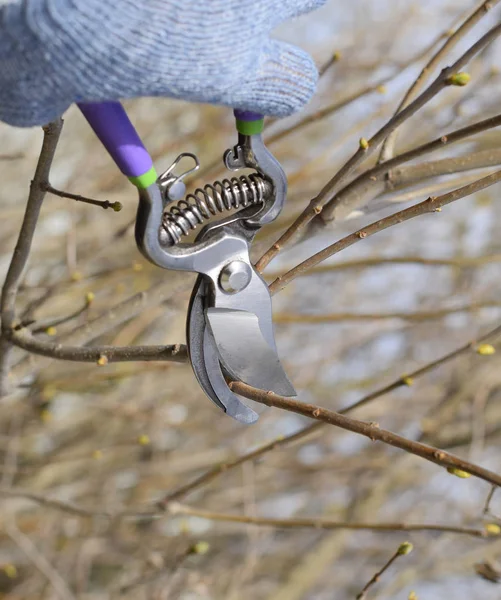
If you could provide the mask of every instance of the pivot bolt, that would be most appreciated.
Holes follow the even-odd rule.
[[[241,291],[247,287],[251,280],[252,274],[252,268],[245,262],[236,260],[229,263],[222,269],[219,278],[219,286],[224,292],[232,294]]]

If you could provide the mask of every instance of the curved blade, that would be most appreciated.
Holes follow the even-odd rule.
[[[208,397],[220,408],[230,416],[245,424],[254,423],[258,418],[258,414],[241,402],[235,394],[229,389],[222,372],[214,342],[212,338],[207,331],[204,314],[205,296],[205,283],[203,277],[199,276],[194,288],[190,302],[187,324],[187,338],[190,360],[197,380]]]
[[[205,310],[207,324],[211,331],[219,358],[225,369],[232,377],[259,389],[270,390],[280,395],[287,396],[295,396],[296,392],[288,378],[280,362],[276,352],[266,341],[259,326],[259,318],[253,313],[248,311],[225,308],[212,307]]]
[[[251,424],[257,421],[259,416],[256,412],[247,406],[229,389],[228,384],[225,379],[220,365],[213,338],[208,328],[205,328],[204,337],[204,356],[206,372],[212,387],[219,401],[224,407],[226,413],[238,421],[245,424]]]

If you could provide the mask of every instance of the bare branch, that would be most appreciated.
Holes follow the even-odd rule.
[[[124,347],[106,346],[87,347],[83,346],[66,346],[56,342],[46,342],[33,337],[29,331],[25,329],[17,331],[11,331],[8,335],[8,339],[12,344],[30,352],[55,359],[82,362],[96,362],[100,361],[104,364],[114,362],[147,361],[167,361],[183,363],[187,362],[187,351],[185,346],[180,344],[151,346],[128,346]]]
[[[355,313],[351,312],[323,314],[309,314],[277,313],[274,317],[275,323],[295,323],[322,324],[326,323],[380,320],[401,320],[409,322],[420,322],[430,320],[440,319],[448,315],[457,313],[475,311],[485,308],[497,308],[501,307],[501,302],[480,302],[467,305],[426,311],[410,312],[378,313]]]
[[[322,530],[337,530],[341,529],[354,530],[369,530],[375,532],[402,531],[431,531],[467,535],[481,538],[486,537],[484,530],[480,529],[434,524],[422,524],[400,523],[396,522],[388,523],[352,523],[320,518],[303,518],[285,519],[258,517],[214,512],[173,502],[167,506],[168,512],[173,515],[195,516],[214,521],[228,522],[288,529],[295,529],[310,528]]]
[[[309,270],[302,274],[304,276],[312,276],[325,274],[337,271],[356,269],[375,268],[396,265],[411,265],[437,267],[448,267],[460,269],[465,269],[476,268],[493,263],[501,261],[501,254],[486,255],[474,257],[460,256],[455,258],[445,259],[428,258],[417,256],[389,257],[369,257],[360,259],[356,259],[319,266]],[[266,274],[267,278],[273,280],[280,276],[280,272],[271,272]]]
[[[488,0],[482,2],[478,8],[463,22],[436,53],[432,57],[421,71],[417,78],[407,91],[397,109],[396,114],[405,108],[417,95],[433,72],[439,65],[442,60],[473,28],[495,5],[499,3],[499,0]],[[381,163],[389,160],[393,155],[398,133],[396,129],[385,141],[382,147],[379,159]]]
[[[72,313],[63,317],[57,318],[31,329],[32,334],[40,333],[45,331],[51,327],[56,327],[71,321],[83,314],[89,307],[92,301],[93,300],[86,299],[85,303],[79,308]],[[28,324],[22,323],[17,327],[15,327],[15,330],[19,330],[24,328],[28,326]],[[30,325],[31,325],[35,322],[31,322]]]
[[[315,422],[292,434],[275,439],[261,446],[255,450],[244,454],[231,461],[217,465],[191,482],[169,493],[160,501],[159,506],[165,506],[172,501],[181,499],[193,491],[211,482],[222,474],[227,472],[247,462],[252,461],[276,449],[281,448],[298,441],[305,441],[322,429],[327,424],[322,422]],[[496,338],[501,334],[501,325],[476,340],[470,342],[435,360],[430,362],[408,374],[400,377],[391,383],[365,396],[351,405],[339,410],[340,414],[345,415],[366,405],[373,401],[386,395],[399,388],[409,386],[418,378],[464,354],[474,352],[479,345]]]
[[[324,261],[329,257],[362,240],[388,228],[424,214],[438,212],[444,206],[497,183],[501,180],[501,171],[496,172],[477,181],[438,197],[431,197],[420,203],[379,220],[345,237],[310,257],[274,281],[269,287],[272,295],[281,290],[300,274]]]
[[[80,202],[100,207],[104,209],[112,208],[114,212],[120,212],[122,209],[122,204],[116,200],[116,202],[102,201],[90,198],[80,195],[67,192],[61,191],[55,188],[49,183],[45,182],[43,186],[46,192],[50,193],[59,197],[71,199]]]
[[[174,297],[179,297],[191,287],[189,280],[185,280],[180,276],[170,272],[168,280],[152,286],[149,290],[136,294],[101,314],[93,320],[83,324],[58,338],[58,344],[66,346],[82,346],[88,343],[132,318],[138,314],[160,304],[165,303],[167,311],[172,309],[168,301]],[[12,371],[13,376],[20,380],[28,374],[35,374],[48,364],[47,359],[42,358],[43,354],[38,358],[30,357],[18,363]],[[47,357],[52,357],[52,350],[48,351]],[[31,348],[32,339],[21,343],[29,343]],[[177,277],[182,281],[176,285]],[[32,347],[39,347],[35,343]],[[43,346],[39,349],[44,350]]]
[[[432,177],[501,164],[501,152],[497,149],[491,149],[470,153],[463,156],[447,158],[433,162],[428,162],[397,169],[400,165],[458,142],[477,134],[501,126],[501,115],[497,115],[444,135],[432,141],[399,155],[383,164],[379,164],[363,173],[347,185],[326,204],[316,221],[320,220],[324,223],[333,220],[343,219],[355,209],[365,205],[384,191]],[[391,169],[391,182],[386,176]]]
[[[367,591],[376,583],[380,580],[380,578],[400,556],[404,556],[412,551],[412,544],[405,542],[399,546],[399,547],[396,551],[380,570],[376,572],[372,578],[368,582],[364,587],[361,592],[357,595],[356,600],[364,600],[366,597]]]
[[[330,410],[311,404],[276,395],[272,392],[259,390],[241,382],[230,382],[230,388],[234,392],[257,402],[292,412],[365,436],[374,442],[379,441],[413,454],[444,468],[450,468],[465,472],[494,485],[501,486],[501,475],[439,449],[419,442],[413,441],[394,433],[380,428],[377,424],[369,423],[351,418]]]
[[[14,487],[8,487],[2,486],[0,489],[0,496],[11,498],[20,498],[34,502],[42,506],[77,516],[86,517],[93,517],[100,516],[110,518],[112,514],[105,511],[98,511],[87,509],[72,503],[62,501],[48,497],[42,494],[38,494],[25,490]]]
[[[34,566],[49,582],[61,600],[76,600],[75,596],[71,591],[67,584],[61,576],[38,549],[28,536],[18,529],[13,520],[5,519],[4,525],[6,533],[17,545],[24,553]]]
[[[279,239],[263,256],[256,264],[257,270],[262,271],[279,252],[287,244],[322,210],[322,205],[329,196],[336,193],[340,186],[351,173],[365,160],[376,151],[379,146],[389,134],[418,111],[441,91],[450,85],[450,77],[456,73],[478,53],[495,39],[501,32],[501,23],[490,30],[472,46],[451,66],[443,69],[439,75],[424,92],[405,108],[394,116],[367,141],[367,146],[360,146],[356,153],[346,162],[336,174],[322,189],[316,197],[312,199],[304,211],[298,216],[294,222]]]
[[[35,173],[31,185],[23,221],[2,290],[0,304],[1,326],[2,332],[0,338],[0,395],[6,392],[11,346],[6,336],[12,329],[15,324],[15,306],[17,294],[21,279],[28,260],[35,230],[44,198],[46,194],[43,184],[48,178],[64,121],[60,119],[44,126],[44,137]]]
[[[497,487],[493,485],[490,490],[485,502],[483,510],[483,514],[485,515],[490,514],[490,505],[496,491]]]

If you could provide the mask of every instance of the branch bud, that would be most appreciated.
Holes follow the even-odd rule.
[[[399,555],[406,555],[412,552],[413,548],[413,544],[409,542],[403,542],[399,547],[397,551],[398,556]]]
[[[450,85],[462,87],[467,85],[471,78],[469,73],[465,72],[460,72],[450,76],[446,81],[447,84]]]

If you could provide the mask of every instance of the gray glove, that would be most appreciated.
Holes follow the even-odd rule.
[[[270,39],[270,32],[281,22],[322,5],[326,0],[0,0],[0,120],[20,127],[44,124],[60,115],[74,102],[114,100],[142,96],[167,96],[193,101],[220,104],[276,116],[285,116],[301,108],[315,92],[317,72],[311,57],[297,47]]]

